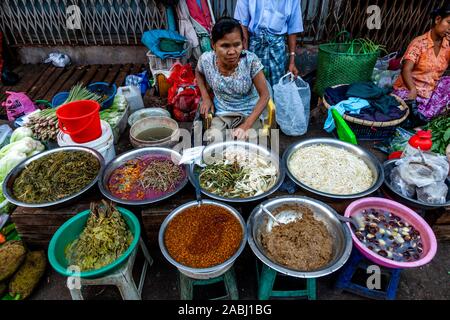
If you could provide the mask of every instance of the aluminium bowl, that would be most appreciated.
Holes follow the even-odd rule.
[[[155,107],[151,107],[153,108],[147,108],[141,109],[132,113],[128,119],[128,123],[131,128],[137,121],[149,117],[164,117],[171,118],[171,116],[170,112],[164,109]]]
[[[336,201],[358,199],[369,195],[377,191],[383,183],[384,179],[384,172],[381,164],[376,157],[362,147],[341,141],[337,139],[327,138],[316,138],[312,139],[306,139],[293,144],[286,150],[283,156],[283,163],[286,169],[288,176],[301,188],[309,193],[319,197],[320,199],[325,201],[330,200],[334,200]],[[354,194],[332,194],[315,189],[305,184],[294,176],[290,169],[289,162],[293,155],[302,148],[312,146],[314,145],[324,145],[343,149],[357,156],[364,161],[371,171],[374,178],[374,181],[371,187],[362,192]],[[311,162],[315,161],[311,158]]]
[[[256,207],[251,214],[248,220],[247,225],[248,241],[251,248],[254,253],[264,264],[282,274],[298,278],[317,278],[325,276],[337,271],[345,264],[351,254],[352,246],[352,242],[351,233],[348,226],[338,220],[336,211],[326,204],[322,202],[308,197],[292,196],[283,196],[268,200],[262,203],[270,212],[281,206],[287,204],[298,204],[309,207],[314,213],[314,217],[325,224],[329,232],[333,239],[333,256],[331,261],[325,266],[319,269],[312,271],[300,271],[280,264],[269,257],[261,242],[262,233],[266,228],[271,218],[263,212],[260,206]]]
[[[390,175],[392,171],[395,167],[395,164],[398,159],[388,160],[383,164],[385,177],[384,182],[384,186],[387,187],[388,195],[391,196],[395,200],[410,207],[418,209],[429,210],[433,210],[441,208],[450,207],[450,178],[446,178],[445,182],[449,189],[447,193],[446,202],[443,204],[435,204],[427,203],[411,198],[405,196],[393,188],[391,184],[391,180]],[[383,188],[383,190],[387,188]]]
[[[238,147],[243,148],[247,151],[263,156],[266,159],[271,161],[278,169],[276,183],[267,191],[259,195],[246,198],[229,198],[221,196],[205,190],[201,187],[201,192],[205,195],[213,199],[220,201],[232,203],[245,203],[258,201],[267,197],[277,191],[285,180],[285,169],[280,161],[279,156],[273,153],[264,147],[251,143],[240,141],[228,141],[209,145],[203,151],[203,161],[209,157],[213,157],[230,147]],[[196,175],[194,171],[199,169],[198,167],[190,166],[189,175],[189,179],[193,186],[195,187],[194,179],[196,179]]]
[[[179,184],[177,188],[161,197],[155,199],[141,200],[127,200],[116,197],[110,191],[108,187],[108,183],[112,173],[117,169],[128,161],[139,157],[151,155],[160,156],[169,156],[176,161],[181,160],[181,155],[177,152],[171,149],[154,147],[148,147],[130,151],[118,156],[107,165],[106,165],[101,173],[101,177],[98,182],[100,191],[104,196],[112,201],[123,205],[136,206],[142,206],[158,202],[172,197],[184,188],[188,182],[188,169],[186,165],[183,165],[185,172],[185,178]]]
[[[86,147],[76,146],[68,146],[45,151],[23,161],[12,170],[5,179],[3,186],[3,193],[8,201],[18,206],[29,208],[57,208],[70,203],[79,198],[89,190],[96,185],[100,177],[105,164],[105,161],[102,155],[95,150]],[[95,157],[99,163],[100,167],[96,177],[85,187],[74,195],[60,199],[55,201],[38,204],[25,203],[25,202],[18,200],[14,197],[13,189],[14,181],[18,176],[28,165],[34,161],[42,158],[54,153],[64,152],[66,151],[81,151],[89,153]]]
[[[239,221],[242,228],[242,232],[243,236],[239,247],[233,256],[232,256],[224,262],[215,266],[207,268],[194,268],[183,265],[174,259],[169,253],[164,241],[165,232],[170,222],[178,215],[187,209],[198,205],[197,201],[187,203],[177,208],[165,219],[160,228],[158,241],[161,251],[166,259],[182,273],[194,279],[209,279],[218,277],[223,274],[231,268],[235,261],[243,251],[247,242],[247,231],[246,224],[243,218],[236,209],[226,204],[211,200],[203,200],[202,203],[208,205],[213,205],[221,207],[229,211]]]

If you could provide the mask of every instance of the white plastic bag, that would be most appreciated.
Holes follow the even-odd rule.
[[[309,122],[311,93],[310,87],[308,83],[298,76],[295,80],[292,73],[288,73],[280,79],[279,83],[275,85],[273,89],[274,93],[274,99],[276,106],[276,114],[277,122],[284,134],[292,136],[299,136],[305,134],[307,131]]]
[[[56,67],[63,68],[70,64],[72,62],[71,61],[70,57],[66,54],[61,53],[57,52],[52,52],[54,53],[50,53],[48,57],[44,62],[45,63],[51,63]]]

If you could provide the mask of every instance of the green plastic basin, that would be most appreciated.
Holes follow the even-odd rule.
[[[117,207],[118,211],[121,213],[134,237],[130,246],[126,252],[114,262],[102,268],[95,270],[83,272],[74,275],[74,271],[68,269],[69,265],[66,259],[64,252],[67,245],[77,239],[85,227],[91,210],[86,210],[70,219],[59,228],[51,240],[48,251],[48,256],[51,266],[59,273],[64,276],[77,276],[81,278],[99,278],[114,271],[123,265],[139,243],[140,238],[141,228],[138,220],[134,214],[128,210],[123,208]]]

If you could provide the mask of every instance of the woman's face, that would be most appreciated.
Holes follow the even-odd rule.
[[[238,63],[241,53],[243,49],[243,43],[240,31],[236,29],[232,32],[225,35],[224,37],[213,44],[213,47],[219,60],[226,65],[234,65]]]
[[[436,23],[435,27],[434,27],[436,32],[440,37],[444,38],[446,37],[449,41],[450,39],[450,16],[446,16],[448,17],[437,17],[435,21]]]

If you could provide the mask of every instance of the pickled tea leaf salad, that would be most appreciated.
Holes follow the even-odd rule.
[[[69,265],[78,266],[81,271],[97,270],[110,264],[122,256],[130,246],[133,240],[133,236],[120,212],[110,203],[104,202],[101,204],[91,204],[91,212],[85,228],[77,239],[67,246],[65,250],[65,254]]]
[[[350,152],[340,148],[322,145],[314,145],[306,147],[300,149],[293,154],[288,163],[289,168],[292,174],[300,181],[313,189],[331,194],[345,195],[352,194],[356,194],[365,191],[371,187],[374,182],[374,178],[370,169],[364,161]]]
[[[275,185],[277,178],[278,170],[274,163],[260,155],[245,150],[241,148],[229,148],[223,152],[221,157],[205,167],[199,175],[201,187],[207,191],[217,195],[229,198],[247,198],[257,196],[269,190]]]

